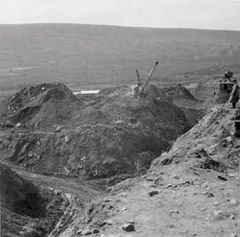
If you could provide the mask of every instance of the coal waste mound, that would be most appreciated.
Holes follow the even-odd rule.
[[[62,84],[46,84],[27,88],[8,98],[2,103],[0,113],[1,121],[8,121],[15,126],[11,129],[1,128],[6,132],[0,139],[1,159],[12,164],[23,167],[32,171],[52,175],[82,176],[88,179],[107,178],[124,175],[135,175],[145,172],[149,167],[152,161],[164,151],[168,150],[176,138],[191,128],[192,122],[186,117],[185,113],[157,88],[151,84],[147,89],[147,96],[143,98],[135,98],[132,94],[132,89],[127,86],[112,88],[103,90],[98,94],[87,99],[82,96],[76,98],[69,89]]]
[[[206,111],[204,104],[203,106],[203,101],[201,101],[197,99],[191,94],[189,90],[186,89],[183,85],[179,84],[178,85],[170,87],[162,88],[159,89],[161,94],[165,97],[169,98],[169,100],[182,110],[185,114],[186,118],[191,122],[191,126],[193,126],[205,115]]]
[[[56,84],[42,84],[35,86],[28,87],[21,90],[12,96],[9,97],[2,101],[0,107],[0,119],[2,127],[12,127],[18,124],[23,125],[28,128],[44,128],[56,125],[57,124],[65,124],[71,117],[73,113],[79,105],[79,102],[71,91],[64,84],[58,83]]]

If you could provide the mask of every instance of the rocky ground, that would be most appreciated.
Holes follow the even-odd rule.
[[[43,216],[36,216],[10,208],[6,197],[4,202],[3,229],[5,236],[49,236],[53,237],[96,236],[108,237],[137,236],[236,236],[240,233],[239,218],[240,205],[239,178],[240,139],[234,137],[234,118],[237,110],[231,109],[229,105],[217,105],[208,110],[206,116],[200,120],[203,110],[197,111],[195,107],[203,108],[203,103],[194,97],[181,86],[164,89],[149,87],[149,97],[139,100],[132,96],[128,87],[124,87],[102,90],[98,96],[76,97],[63,84],[45,85],[26,89],[3,102],[1,109],[1,161],[9,166],[12,170],[7,172],[33,187],[40,203],[45,203]],[[38,110],[27,109],[29,113],[21,112],[34,105],[38,105]],[[8,109],[9,105],[19,105],[14,109]],[[69,110],[65,110],[66,103],[70,103]],[[173,143],[174,139],[186,132]],[[198,124],[188,131],[198,120]],[[52,110],[55,106],[62,109]],[[19,193],[25,194],[20,188]]]
[[[194,125],[201,115],[197,110],[191,109],[190,113],[186,113],[174,104],[170,95],[153,86],[148,87],[148,96],[142,99],[134,98],[130,87],[126,86],[103,90],[97,95],[91,98],[77,97],[63,84],[42,84],[37,86],[26,88],[2,101],[0,108],[1,131],[0,146],[1,160],[16,166],[25,168],[30,171],[52,175],[77,177],[81,176],[90,179],[116,177],[117,180],[143,173],[149,168],[152,160],[171,147],[172,142],[180,135],[185,132]],[[189,98],[189,94],[184,91],[182,98],[187,94],[186,99],[194,100],[193,96]],[[179,91],[184,89],[180,87]]]
[[[111,191],[104,201],[99,201],[97,208],[107,202],[111,207],[110,211],[105,212],[105,220],[101,217],[99,222],[98,214],[99,210],[94,208],[89,215],[90,220],[87,226],[80,227],[78,231],[84,234],[86,229],[93,233],[94,229],[98,227],[100,232],[99,236],[130,236],[210,236],[237,236],[240,232],[239,217],[240,219],[240,194],[239,190],[240,182],[239,168],[240,150],[240,139],[233,136],[234,130],[234,124],[233,120],[235,116],[236,110],[232,109],[227,105],[221,105],[215,107],[193,128],[177,140],[170,151],[162,155],[153,162],[150,170],[147,175],[137,179],[131,179],[112,187]]]

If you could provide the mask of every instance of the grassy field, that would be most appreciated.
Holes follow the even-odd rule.
[[[100,88],[112,85],[130,84],[136,81],[135,71],[138,67],[144,77],[155,61],[159,59],[160,65],[155,74],[155,81],[161,84],[171,82],[180,82],[187,78],[187,74],[197,71],[204,74],[206,67],[210,71],[218,71],[217,64],[222,63],[229,65],[234,64],[240,69],[237,63],[240,59],[240,32],[175,29],[128,28],[123,27],[65,24],[38,24],[34,25],[0,25],[0,86],[1,90],[9,93],[26,85],[44,82],[63,82],[72,88]]]

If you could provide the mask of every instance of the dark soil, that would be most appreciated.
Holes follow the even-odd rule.
[[[29,236],[35,237],[46,236],[54,227],[60,217],[63,213],[64,207],[68,203],[64,203],[64,199],[59,194],[57,195],[47,190],[41,190],[30,182],[22,178],[6,166],[1,164],[0,166],[1,212],[1,236]]]
[[[10,132],[5,130],[5,134],[0,140],[1,156],[5,161],[25,168],[31,171],[53,175],[83,176],[89,179],[115,177],[129,174],[134,175],[145,173],[152,161],[164,151],[170,148],[173,141],[180,135],[190,129],[196,121],[196,117],[193,112],[191,118],[173,103],[171,97],[162,93],[161,90],[151,85],[147,89],[147,96],[143,98],[134,98],[131,88],[126,86],[102,90],[99,94],[86,99],[82,96],[76,98],[70,90],[62,84],[44,84],[34,87],[26,88],[7,99],[1,105],[0,116],[3,124],[7,121],[15,126]],[[180,96],[195,101],[194,97],[183,88],[179,87],[183,92],[175,92]]]

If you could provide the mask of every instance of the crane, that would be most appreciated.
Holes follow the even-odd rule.
[[[134,95],[138,97],[145,97],[146,95],[146,94],[145,90],[149,83],[152,77],[152,76],[156,69],[159,63],[159,61],[156,61],[156,62],[153,67],[149,72],[147,76],[147,78],[145,82],[143,83],[141,82],[141,78],[138,70],[136,70],[138,83],[137,82],[137,86],[134,89]]]

